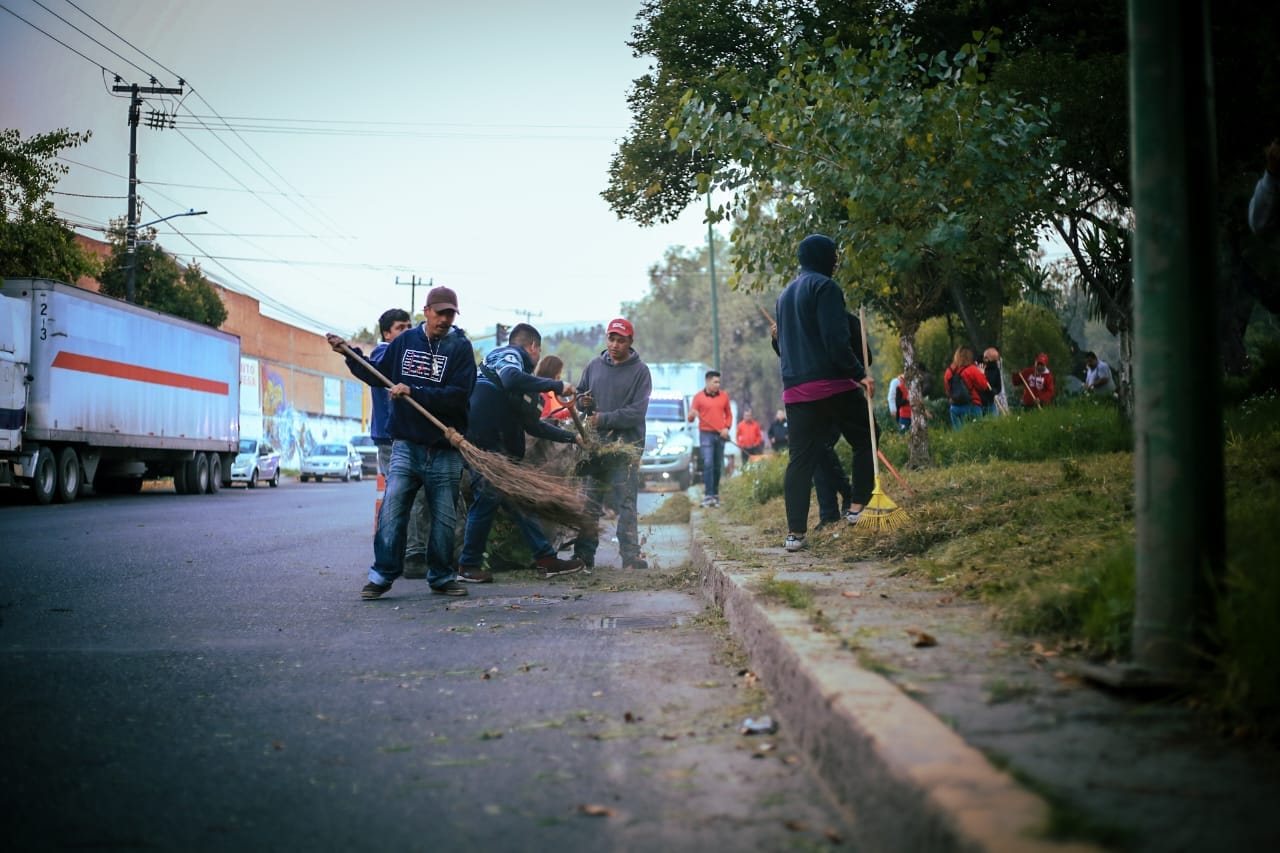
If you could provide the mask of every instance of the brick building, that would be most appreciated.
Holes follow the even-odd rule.
[[[259,301],[210,280],[228,312],[221,330],[241,337],[240,434],[244,437],[265,437],[280,449],[285,467],[298,468],[303,453],[322,440],[343,440],[366,430],[368,407],[366,386],[351,376],[342,359],[331,350],[323,336],[261,314]],[[110,244],[77,234],[76,239],[83,248],[103,259],[110,257]],[[76,285],[97,292],[101,283],[91,278],[81,278]]]

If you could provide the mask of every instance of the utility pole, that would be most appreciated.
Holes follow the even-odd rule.
[[[416,303],[416,287],[424,283],[415,276],[417,275],[412,275],[410,281],[402,283],[397,275],[395,285],[407,285],[411,287],[411,303],[410,312],[411,322],[415,313],[418,309]],[[430,278],[424,285],[430,287],[433,285],[433,278]]]
[[[117,77],[112,92],[131,92],[128,120],[130,128],[130,148],[127,227],[126,232],[126,301],[135,302],[136,252],[138,221],[137,196],[137,128],[139,123],[142,100],[140,94],[166,94],[181,95],[186,81],[180,80],[177,88],[157,86],[155,78],[150,79],[152,85],[144,87],[134,84],[125,84]],[[164,113],[154,114],[148,119],[148,126],[159,129],[164,127]]]
[[[709,189],[707,195],[709,267],[711,292],[712,331],[713,353],[713,367],[716,371],[720,371],[720,353],[719,326],[715,264],[714,234],[710,216],[711,212],[711,194]]]
[[[511,313],[525,317],[525,323],[529,323],[533,317],[541,317],[543,313],[542,311],[535,312],[528,310],[513,309]]]

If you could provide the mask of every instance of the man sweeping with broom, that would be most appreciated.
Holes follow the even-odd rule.
[[[453,596],[467,595],[467,588],[458,582],[453,564],[456,512],[464,457],[446,436],[445,429],[465,434],[468,423],[469,399],[478,373],[472,344],[461,329],[452,328],[458,309],[456,292],[444,286],[430,290],[424,307],[425,323],[401,334],[390,343],[379,365],[390,385],[392,409],[389,429],[393,442],[385,493],[374,541],[374,561],[360,596],[366,600],[379,599],[402,574],[410,507],[419,488],[424,486],[432,517],[427,550],[427,580],[434,594]],[[353,352],[341,337],[331,334],[326,336],[331,348],[341,353]],[[413,401],[435,417],[427,419],[414,410]],[[376,388],[385,383],[371,374],[365,380]]]
[[[784,546],[789,552],[803,549],[808,523],[811,485],[816,465],[837,434],[842,434],[853,450],[853,468],[850,522],[854,522],[873,493],[875,477],[872,442],[865,400],[875,393],[875,384],[854,352],[843,291],[831,277],[838,259],[836,243],[824,235],[809,235],[799,245],[800,274],[785,287],[776,304],[777,346],[781,361],[783,397],[789,427],[790,457],[783,481],[788,530]]]

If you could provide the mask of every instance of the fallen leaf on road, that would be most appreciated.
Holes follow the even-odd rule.
[[[276,740],[273,745],[274,749],[279,750],[283,750],[285,747],[282,741]]]
[[[809,828],[804,822],[793,820],[784,821],[784,825],[789,831],[798,832],[805,831]]]
[[[603,696],[603,691],[597,691],[599,690],[595,691],[590,695],[595,698],[599,698]]]
[[[912,636],[913,640],[912,644],[916,647],[931,647],[937,645],[937,640],[933,635],[915,628],[908,628],[907,633]]]
[[[843,597],[850,598],[860,598],[862,594],[858,591],[846,590],[841,593]]]
[[[634,723],[641,719],[635,716],[632,712],[629,711],[624,713],[624,721],[627,723]]]
[[[579,812],[585,815],[599,817],[610,817],[615,814],[615,810],[607,806],[595,804],[584,804],[579,806]]]
[[[843,838],[839,832],[831,828],[827,828],[823,834],[827,841],[834,845],[839,845],[843,843]]]

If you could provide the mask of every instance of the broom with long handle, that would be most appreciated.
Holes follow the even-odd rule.
[[[893,529],[907,522],[909,518],[905,511],[892,502],[881,490],[879,479],[879,456],[874,415],[874,404],[869,394],[863,394],[866,398],[872,447],[872,456],[874,476],[874,487],[872,495],[860,514],[856,526],[876,530],[886,530]],[[864,365],[869,361],[869,355],[866,327],[865,308],[860,306],[859,313],[862,355]]]
[[[412,397],[403,397],[411,406],[444,433],[445,438],[460,452],[469,466],[519,509],[556,523],[571,527],[581,526],[587,519],[583,497],[579,489],[568,479],[555,477],[519,465],[507,457],[477,448],[454,429],[447,426]],[[335,347],[344,355],[360,364],[382,385],[391,388],[394,384],[366,359],[344,342]]]

